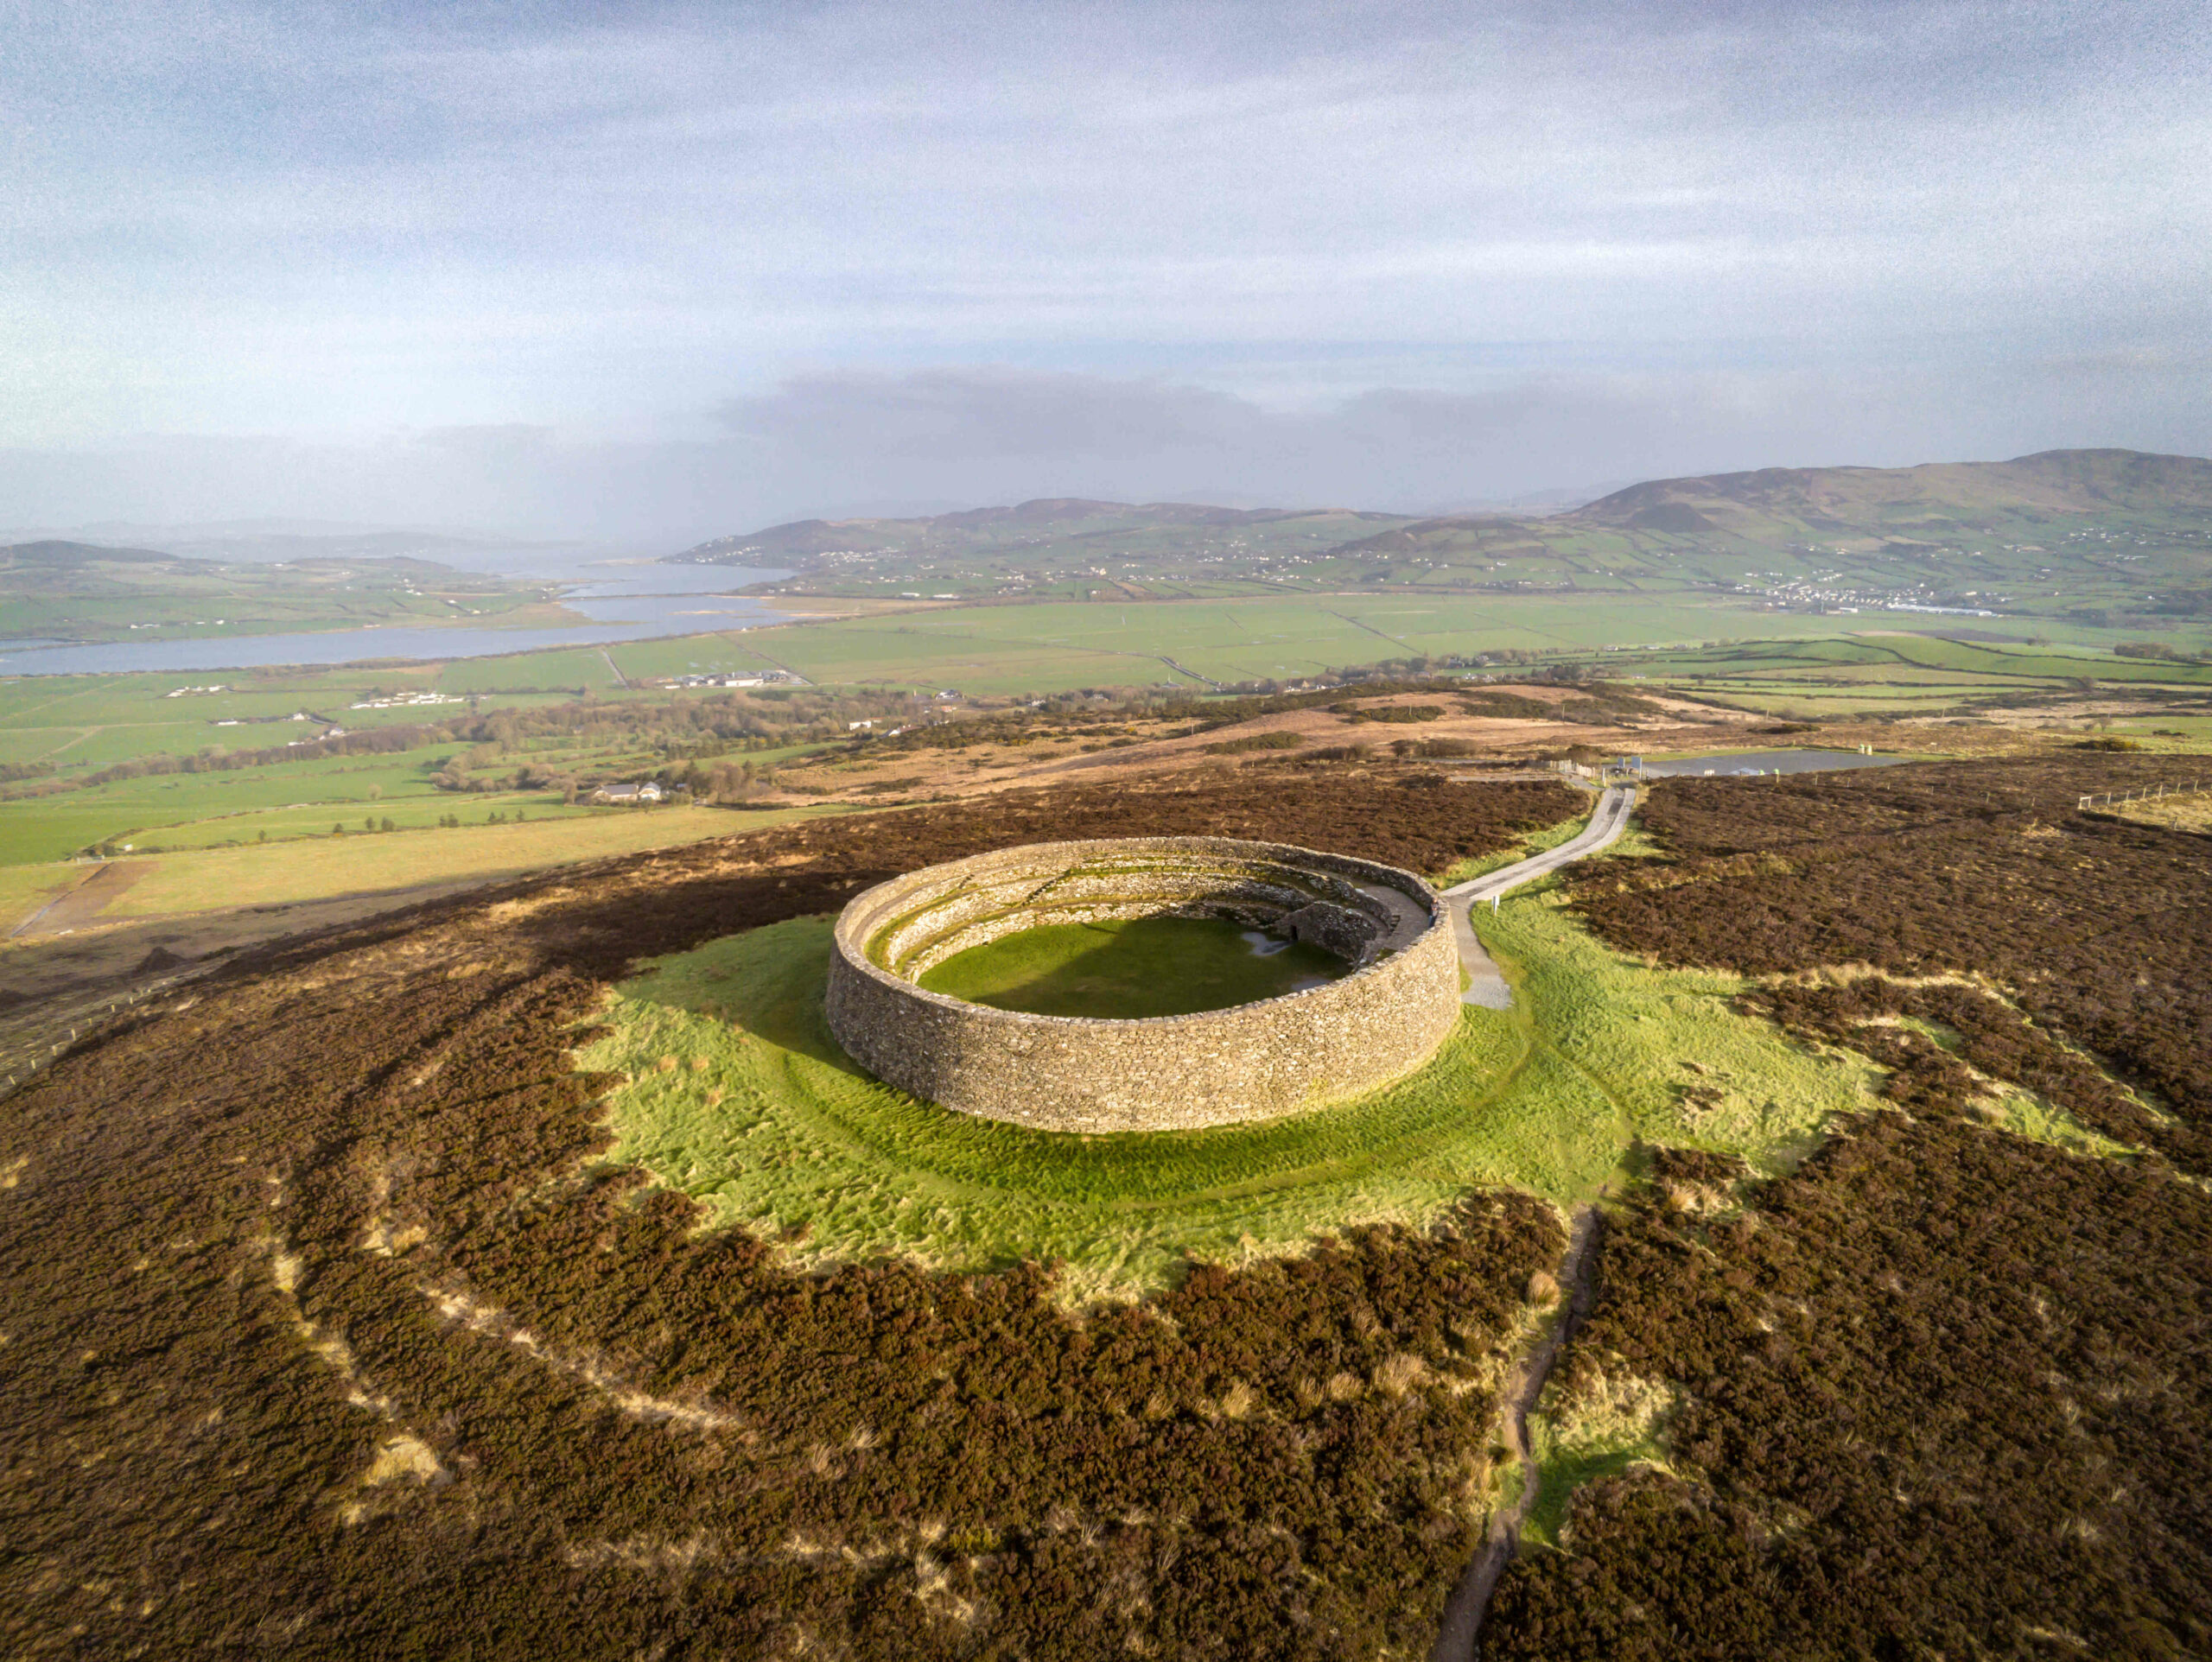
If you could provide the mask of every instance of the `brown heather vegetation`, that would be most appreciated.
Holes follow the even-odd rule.
[[[1440,786],[1388,769],[1222,770],[1197,781],[1035,791],[801,826],[518,883],[260,954],[95,1037],[0,1112],[0,1634],[22,1655],[1348,1658],[1421,1654],[1478,1534],[1499,1377],[1564,1243],[1554,1215],[1517,1196],[1475,1195],[1437,1232],[1357,1229],[1299,1259],[1198,1270],[1160,1298],[1071,1315],[1036,1265],[969,1277],[882,1262],[796,1276],[741,1229],[699,1234],[688,1202],[592,1162],[606,1137],[565,1050],[602,986],[646,957],[841,902],[892,872],[1007,843],[1143,830],[1277,837],[1437,871],[1576,807],[1557,785]],[[1534,1549],[1508,1570],[1481,1633],[1491,1659],[2212,1655],[2212,1198],[2172,1168],[2202,1173],[2212,1119],[2212,876],[2203,840],[2072,814],[2079,792],[2153,783],[2179,764],[2075,755],[1789,780],[1668,782],[1649,801],[1661,859],[1611,861],[1577,879],[1578,905],[1619,947],[1759,976],[1746,1001],[1814,1042],[1861,1049],[1889,1069],[1891,1111],[1847,1127],[1790,1175],[1758,1183],[1732,1158],[1664,1148],[1604,1232],[1589,1318],[1565,1354],[1547,1412],[1626,1380],[1667,1386],[1666,1467],[1597,1480],[1573,1496],[1560,1550]],[[1980,1123],[1986,1078],[2012,1082],[2150,1157],[2107,1160],[2024,1140]]]
[[[1799,1032],[1859,1050],[1891,1070],[1882,1094],[1921,1117],[1949,1117],[1989,1094],[1976,1072],[2031,1091],[2092,1130],[2122,1143],[2140,1145],[2158,1141],[2170,1129],[2087,1056],[2069,1048],[1991,993],[1955,982],[1910,985],[1873,975],[1838,984],[1783,983],[1765,986],[1746,996],[1745,1005]],[[1899,1018],[1936,1026],[1948,1044],[1897,1021]]]
[[[2018,760],[1916,765],[1751,782],[1681,778],[1654,788],[1641,821],[1669,856],[1621,873],[1594,869],[1576,888],[1580,910],[1600,933],[1624,948],[1759,975],[1866,964],[1896,978],[1980,974],[2004,990],[2031,1022],[2101,1059],[2171,1116],[2152,1121],[2110,1091],[2064,1103],[2093,1126],[2157,1149],[2186,1170],[2212,1176],[2212,864],[2200,839],[2074,812],[2079,795],[2182,780],[2202,770],[2200,758],[2126,760],[2050,755]],[[1973,1015],[1970,999],[1926,1011],[2003,1049],[2004,1017]],[[1843,1006],[1821,1014],[1800,994],[1812,1031],[1834,1038]]]
[[[1532,1553],[1508,1570],[1484,1632],[1486,1658],[1556,1659],[2064,1656],[2157,1659],[2212,1655],[2212,1199],[2165,1160],[2204,1171],[2212,1118],[2212,863],[2190,839],[2075,816],[2077,792],[2156,781],[2159,766],[2067,760],[1913,768],[1782,782],[1674,781],[1655,790],[1646,821],[1670,856],[1641,870],[1582,878],[1581,910],[1622,947],[1768,975],[1872,963],[1888,975],[1770,980],[1751,999],[1811,1040],[1856,1046],[1890,1068],[1892,1111],[1845,1131],[1791,1175],[1753,1186],[1711,1157],[1657,1151],[1652,1177],[1606,1234],[1592,1310],[1558,1382],[1558,1408],[1624,1377],[1669,1387],[1669,1467],[1596,1481],[1573,1497],[1562,1551]],[[2071,1153],[1975,1125],[1981,1074],[2023,1086],[2110,1136],[2164,1151],[2136,1161]],[[2097,1052],[2172,1112],[2147,1110],[2074,1046]],[[1896,979],[1980,971],[2006,996],[1952,982]]]
[[[1287,731],[1268,731],[1237,739],[1205,745],[1201,748],[1209,754],[1232,754],[1295,749],[1306,743],[1302,734]]]
[[[1667,1431],[1676,1477],[1648,1471],[1594,1483],[1574,1495],[1564,1551],[1534,1553],[1509,1568],[1484,1631],[1485,1659],[1619,1662],[1993,1656],[2177,1659],[2212,1652],[2212,1200],[2164,1171],[2063,1152],[2005,1134],[1885,1113],[1834,1140],[1792,1176],[1758,1187],[1742,1213],[1707,1220],[1653,1196],[1624,1210],[1604,1244],[1595,1310],[1569,1354],[1568,1393],[1598,1373],[1669,1382],[1681,1399]]]
[[[1074,1315],[1052,1300],[1048,1267],[962,1277],[887,1262],[796,1275],[743,1230],[697,1233],[690,1202],[593,1163],[607,1134],[567,1050],[604,984],[640,959],[837,904],[881,875],[1008,842],[1147,829],[1268,836],[1438,869],[1572,810],[1557,786],[1410,790],[1380,777],[1313,777],[1287,793],[1232,774],[1193,788],[1064,790],[798,827],[528,880],[258,954],[97,1034],[0,1113],[0,1627],[10,1655],[378,1657],[1367,1657],[1420,1652],[1478,1533],[1494,1396],[1532,1278],[1560,1258],[1556,1216],[1521,1196],[1474,1196],[1436,1232],[1357,1228],[1297,1259],[1195,1269],[1173,1293]]]

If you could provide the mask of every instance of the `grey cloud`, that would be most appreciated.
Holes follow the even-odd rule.
[[[533,425],[396,433],[368,443],[178,438],[116,445],[0,451],[0,519],[19,530],[118,518],[172,523],[275,516],[404,525],[465,525],[518,536],[592,537],[652,553],[791,517],[885,511],[885,504],[976,504],[1049,495],[1432,511],[1605,481],[1780,465],[1876,464],[1999,457],[2087,441],[2202,453],[2207,447],[2198,377],[2177,373],[2162,356],[2116,351],[2034,369],[1966,363],[1847,371],[1521,377],[1476,391],[1386,388],[1289,409],[1188,384],[995,367],[806,375],[725,404],[722,437],[621,442]]]
[[[1194,447],[1217,447],[1249,437],[1265,421],[1259,409],[1243,400],[1204,388],[1066,373],[1031,373],[984,367],[936,370],[905,374],[818,374],[791,378],[768,394],[729,401],[716,412],[725,424],[786,452],[957,463],[982,460],[1122,460]]]
[[[2005,330],[2027,357],[2077,350],[2087,335],[2174,329],[2212,285],[2202,6],[1962,3],[1417,5],[818,6],[268,7],[227,0],[40,7],[0,0],[0,22],[23,47],[0,70],[0,99],[13,111],[0,347],[15,376],[0,436],[34,444],[143,430],[359,432],[469,422],[648,428],[810,363],[818,373],[928,362],[980,376],[997,360],[1126,381],[1141,358],[1182,384],[1240,391],[1217,365],[1255,342],[1396,349],[1408,362],[1380,386],[1444,386],[1443,360],[1467,346],[1508,346],[1631,375],[1682,349],[1722,358],[1753,339],[1802,367],[1838,358],[1873,368],[1904,333],[1932,348],[1961,332]],[[912,390],[907,445],[961,444],[960,387]],[[1181,420],[1195,443],[1237,412],[1193,407]],[[1057,413],[1031,389],[1035,420],[1116,422],[1109,410]]]
[[[2003,454],[2060,443],[2212,450],[2212,408],[2200,396],[2212,270],[2208,54],[2199,3],[2083,6],[2060,0],[1508,0],[1501,5],[1229,3],[725,6],[266,6],[244,0],[0,1],[10,188],[0,195],[1,521],[304,515],[672,541],[869,501],[999,500],[1052,492],[1423,505],[1627,476],[1790,462]]]

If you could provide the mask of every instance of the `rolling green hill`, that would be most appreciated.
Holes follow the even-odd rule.
[[[671,563],[791,563],[840,553],[963,552],[988,547],[1035,548],[1086,539],[1108,548],[1162,531],[1269,530],[1280,535],[1293,521],[1298,532],[1314,533],[1323,527],[1359,534],[1404,522],[1404,516],[1339,511],[1241,510],[1191,504],[1128,504],[1079,498],[1040,498],[1010,506],[996,506],[916,518],[806,519],[714,540],[672,557]]]
[[[2064,618],[2089,626],[2156,630],[2164,619],[2212,615],[2212,460],[2107,449],[2049,452],[2004,462],[1794,469],[1647,481],[1558,516],[1468,515],[1422,518],[1341,510],[1237,510],[1186,504],[1128,504],[1057,498],[916,519],[807,520],[715,540],[672,558],[683,562],[789,566],[797,574],[772,587],[791,593],[948,600],[1133,600],[1236,597],[1262,593],[1726,594],[1747,604],[1822,614],[1893,611]]]
[[[556,590],[548,583],[459,572],[438,563],[410,557],[311,558],[283,562],[224,562],[154,550],[48,540],[0,547],[0,638],[98,641],[162,640],[280,631],[353,628],[372,624],[517,621],[518,612],[550,600]]]
[[[1778,469],[1637,484],[1567,514],[1544,518],[1453,517],[1411,522],[1338,549],[1336,555],[1453,573],[1489,568],[1501,586],[1637,587],[1664,580],[1763,594],[1776,604],[1823,611],[1929,606],[1963,611],[2192,614],[2205,610],[2212,577],[2212,460],[2109,449],[2048,452],[2005,462],[1940,464],[1905,468]]]
[[[2200,528],[2212,521],[2212,460],[2108,449],[2046,452],[2005,462],[1926,465],[1902,469],[1854,467],[1783,469],[1649,482],[1631,486],[1560,517],[1574,524],[1677,532],[1718,531],[1757,540],[1831,537],[1878,541],[1967,538],[2072,528],[2072,521],[2117,513],[2159,518],[2179,514]]]
[[[710,541],[672,557],[671,562],[788,567],[801,575],[773,587],[794,593],[948,599],[1185,598],[1255,592],[1281,581],[1281,573],[1337,547],[1408,522],[1404,516],[1335,509],[1251,511],[1185,504],[1126,504],[1074,498],[1049,498],[921,518],[804,520]]]

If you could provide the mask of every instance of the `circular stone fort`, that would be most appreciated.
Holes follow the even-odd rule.
[[[1042,1129],[1084,1132],[1180,1129],[1283,1116],[1379,1087],[1421,1065],[1454,1027],[1461,1013],[1458,960],[1445,903],[1421,877],[1390,866],[1286,845],[1212,838],[1162,838],[1049,843],[1001,850],[910,873],[862,892],[839,916],[825,998],[830,1028],[849,1054],[885,1082],[953,1110]],[[931,969],[980,946],[1054,925],[1134,923],[1160,917],[1213,919],[1328,955],[1334,977],[1281,995],[1184,1014],[1130,1018],[1034,1013],[980,1004],[920,986]]]

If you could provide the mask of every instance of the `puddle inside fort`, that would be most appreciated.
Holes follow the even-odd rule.
[[[918,980],[923,989],[1001,1009],[1046,1015],[1126,1019],[1194,1013],[1271,999],[1324,984],[1351,973],[1352,965],[1314,946],[1214,918],[1156,916],[1140,919],[1041,926],[967,949],[930,968]]]

